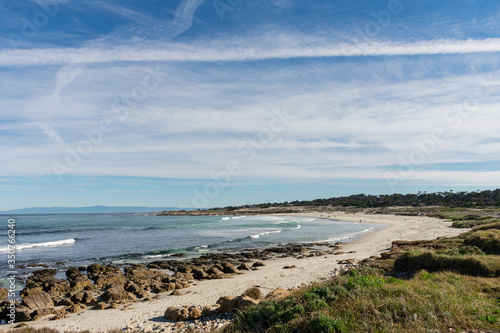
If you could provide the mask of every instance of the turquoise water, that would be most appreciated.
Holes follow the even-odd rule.
[[[17,265],[38,264],[45,264],[51,267],[65,268],[71,266],[87,265],[93,262],[115,263],[140,262],[157,260],[176,252],[181,252],[193,256],[215,251],[235,251],[251,248],[262,248],[278,244],[327,241],[329,242],[346,241],[383,227],[379,225],[337,221],[315,218],[280,216],[162,216],[106,214],[73,214],[69,215],[25,215],[13,216],[16,220],[16,261]],[[0,253],[7,261],[7,235],[0,249]],[[5,225],[12,216],[5,217]],[[19,269],[26,272],[30,269]]]

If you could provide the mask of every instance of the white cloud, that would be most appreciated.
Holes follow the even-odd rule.
[[[490,38],[482,40],[435,40],[410,43],[398,42],[375,42],[355,44],[339,43],[327,41],[314,45],[301,45],[294,47],[284,44],[279,45],[279,39],[274,47],[267,45],[263,47],[256,46],[236,47],[218,42],[217,48],[210,45],[204,45],[172,43],[161,48],[138,49],[127,47],[119,47],[102,49],[84,48],[77,49],[65,48],[22,50],[9,50],[0,52],[0,66],[37,66],[71,64],[87,64],[125,62],[156,62],[160,61],[179,62],[198,62],[243,61],[277,59],[337,57],[352,56],[392,56],[425,55],[460,54],[500,52],[500,38]],[[179,29],[176,33],[184,30],[187,25],[186,19],[179,19]]]

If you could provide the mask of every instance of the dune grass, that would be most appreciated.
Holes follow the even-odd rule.
[[[475,329],[498,329],[500,325],[500,278],[489,278],[465,276],[450,272],[430,273],[426,271],[421,271],[408,281],[384,275],[381,271],[374,269],[360,269],[350,271],[346,274],[330,282],[308,287],[296,292],[289,298],[279,301],[266,301],[241,313],[236,320],[225,332],[368,332],[426,332],[430,330],[447,331],[451,328],[458,330]]]

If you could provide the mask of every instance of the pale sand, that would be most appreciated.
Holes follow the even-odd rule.
[[[315,257],[301,259],[289,258],[269,260],[259,270],[247,272],[229,279],[202,281],[181,292],[189,292],[182,296],[170,296],[166,293],[159,298],[146,302],[133,303],[128,310],[117,309],[103,310],[87,310],[83,312],[58,321],[49,321],[45,319],[28,323],[33,327],[51,327],[61,331],[72,330],[79,330],[102,331],[107,329],[143,326],[155,326],[165,321],[163,315],[166,308],[170,306],[195,305],[214,305],[220,296],[239,295],[250,287],[259,286],[263,294],[279,287],[287,289],[314,282],[324,280],[334,275],[334,270],[343,266],[336,263],[342,259],[352,259],[361,260],[389,249],[393,240],[410,240],[433,239],[442,236],[455,236],[467,230],[450,228],[451,223],[434,218],[386,215],[346,214],[339,212],[333,213],[316,213],[280,214],[332,219],[344,221],[384,224],[388,227],[375,231],[342,246],[341,251],[356,251],[356,253]],[[297,265],[298,269],[282,269],[287,265]],[[4,329],[11,325],[5,325]]]

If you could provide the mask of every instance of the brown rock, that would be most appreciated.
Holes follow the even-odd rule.
[[[178,290],[174,290],[170,295],[175,296],[181,296],[184,294]]]
[[[94,307],[94,309],[98,310],[102,310],[106,308],[106,304],[103,302],[98,302]]]
[[[41,317],[40,318],[48,315],[55,314],[56,310],[53,308],[39,308],[32,313],[33,320],[37,320],[34,318],[37,316]]]
[[[8,290],[4,288],[0,288],[0,300],[4,300],[7,299],[8,295]]]
[[[266,265],[262,262],[258,261],[256,262],[254,262],[252,266],[253,267],[261,267]]]
[[[291,266],[284,266],[283,269],[293,269],[298,267],[294,265],[289,265]]]
[[[114,302],[131,301],[135,301],[136,297],[131,293],[124,290],[123,288],[119,287],[114,287],[107,289],[101,296],[101,298],[106,302]]]
[[[236,296],[222,296],[224,297],[220,297],[216,303],[219,304],[219,307],[217,311],[220,315],[229,311],[231,302],[235,297]]]
[[[67,317],[66,312],[63,308],[62,310],[57,311],[55,315],[54,317],[53,315],[53,317],[49,319],[51,320],[57,320],[62,319]]]
[[[43,291],[35,291],[26,296],[23,298],[22,305],[23,305],[27,306],[30,310],[34,310],[40,308],[54,307],[54,303],[51,298],[49,294]]]
[[[86,309],[86,306],[83,304],[75,304],[65,309],[69,313],[76,313],[81,312],[81,311]]]
[[[31,314],[32,310],[25,306],[19,306],[17,307],[16,308],[15,317],[15,321],[18,322],[32,321],[30,320],[32,319]]]
[[[245,265],[244,263],[240,265],[236,268],[239,270],[250,270],[250,268],[246,263]]]
[[[291,293],[290,291],[279,288],[270,292],[265,298],[267,300],[276,300],[284,298],[289,296]]]
[[[249,306],[256,305],[260,302],[259,301],[247,296],[239,296],[234,298],[230,301],[229,310],[231,311],[238,310],[242,310],[248,307]]]

